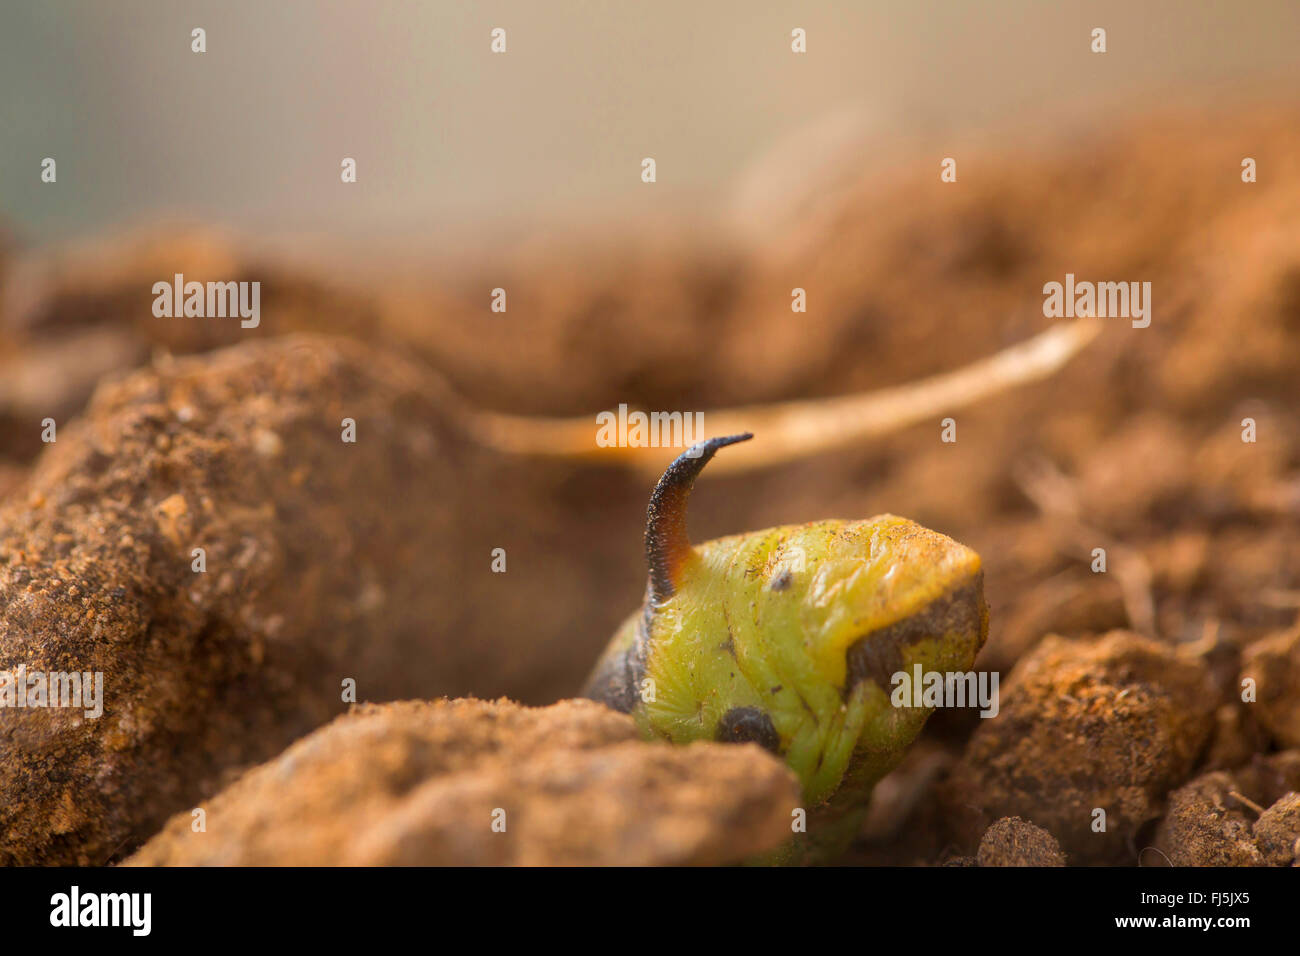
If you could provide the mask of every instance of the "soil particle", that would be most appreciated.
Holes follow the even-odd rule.
[[[1253,709],[1258,721],[1279,747],[1284,749],[1300,747],[1300,626],[1293,629],[1275,634],[1249,645],[1243,654],[1241,678],[1253,680],[1257,697]]]
[[[1016,817],[1006,817],[992,824],[981,839],[977,854],[978,865],[984,867],[1034,867],[1043,866],[1058,867],[1065,866],[1065,856],[1055,838],[1046,830]]]
[[[1155,846],[1172,866],[1292,865],[1296,857],[1296,844],[1300,837],[1300,783],[1300,751],[1292,750],[1266,757],[1258,756],[1248,765],[1233,771],[1216,771],[1200,776],[1171,794],[1168,811],[1156,831]]]
[[[1254,834],[1263,862],[1271,866],[1287,866],[1300,865],[1300,793],[1292,792],[1278,800],[1261,814],[1254,826]]]
[[[1169,646],[1124,631],[1093,640],[1048,637],[1018,665],[1003,687],[1000,714],[980,723],[943,791],[956,827],[955,838],[969,846],[989,822],[1003,816],[1018,816],[1050,830],[1074,863],[1132,862],[1132,842],[1142,824],[1161,815],[1165,794],[1192,772],[1213,728],[1214,700],[1208,675],[1202,663],[1177,656]]]

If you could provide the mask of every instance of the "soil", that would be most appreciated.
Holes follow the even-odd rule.
[[[792,772],[760,747],[702,743],[681,747],[640,742],[631,719],[586,700],[564,701],[545,708],[524,708],[507,701],[458,700],[362,706],[299,741],[278,758],[249,772],[202,808],[202,825],[193,811],[179,813],[127,865],[712,865],[741,862],[754,853],[776,849],[787,838],[799,788]]]
[[[953,537],[982,554],[991,633],[976,667],[1003,675],[1000,715],[937,711],[909,758],[885,781],[849,863],[926,864],[1016,859],[1121,864],[1294,861],[1297,779],[1286,769],[1300,742],[1300,128],[1287,104],[1226,114],[1150,115],[1064,143],[1013,143],[963,159],[959,183],[941,184],[929,157],[865,176],[811,222],[744,247],[684,227],[589,240],[550,238],[464,272],[342,273],[282,259],[241,237],[168,225],[53,252],[3,251],[0,297],[0,668],[104,670],[109,704],[101,721],[9,709],[0,716],[0,862],[89,864],[122,860],[160,831],[178,840],[200,802],[242,821],[233,797],[256,798],[249,767],[291,767],[297,746],[361,722],[341,689],[352,678],[360,703],[467,696],[545,706],[575,694],[612,631],[643,597],[646,479],[630,470],[491,452],[464,431],[459,402],[522,415],[586,415],[619,405],[694,411],[866,391],[954,369],[1044,330],[1042,284],[1065,278],[1152,282],[1151,327],[1109,318],[1101,336],[1053,377],[956,412],[958,441],[941,442],[939,421],[913,426],[866,446],[699,482],[690,525],[697,540],[785,523],[896,512]],[[591,753],[559,754],[500,777],[470,769],[455,794],[432,763],[381,809],[358,807],[374,839],[284,850],[404,863],[402,845],[433,847],[418,800],[477,815],[488,786],[540,789],[529,812],[570,819],[547,787],[570,768],[589,805],[643,791],[661,801],[644,827],[611,815],[593,839],[462,845],[485,862],[589,861],[724,862],[765,851],[771,823],[727,775],[746,769],[610,743],[626,781],[596,785]],[[263,282],[262,324],[153,317],[151,284],[173,276]],[[715,789],[715,802],[663,792],[657,774]],[[749,852],[710,829],[721,819],[745,832]],[[1258,159],[1259,183],[1240,182],[1241,157]],[[790,312],[791,288],[808,289],[808,313]],[[489,311],[494,287],[509,289],[508,312]],[[212,858],[245,859],[251,845],[235,842]],[[340,440],[343,418],[359,423],[355,445]],[[57,442],[42,442],[45,418],[57,420]],[[205,548],[207,571],[192,571],[194,547]],[[492,570],[494,548],[506,549],[507,571]],[[1047,841],[996,827],[1046,830]],[[172,859],[152,842],[141,860]]]

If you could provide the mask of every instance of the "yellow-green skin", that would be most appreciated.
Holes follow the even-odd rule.
[[[719,739],[719,721],[732,708],[753,708],[768,715],[779,739],[779,751],[801,781],[809,815],[808,838],[814,857],[837,851],[856,832],[874,784],[897,764],[928,718],[931,709],[891,704],[889,670],[969,671],[988,631],[980,558],[973,550],[904,518],[884,514],[862,522],[831,520],[720,538],[697,546],[678,573],[675,592],[660,604],[637,612],[616,633],[588,685],[589,695],[602,699],[601,685],[632,671],[622,664],[637,654],[638,630],[645,621],[645,638],[631,712],[643,736],[679,743]]]

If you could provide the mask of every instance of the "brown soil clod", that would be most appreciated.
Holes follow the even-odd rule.
[[[85,720],[80,710],[6,708],[0,716],[0,863],[102,863],[150,834],[170,813],[216,789],[227,771],[272,756],[297,737],[343,711],[344,680],[354,680],[359,700],[433,695],[452,690],[468,670],[493,671],[499,682],[546,659],[548,632],[533,626],[537,644],[526,660],[510,652],[511,639],[467,641],[460,635],[482,604],[515,609],[521,630],[562,577],[564,568],[514,578],[507,590],[497,575],[465,573],[466,556],[444,545],[468,537],[467,527],[508,542],[510,525],[543,508],[547,490],[519,486],[517,477],[477,451],[444,421],[435,378],[392,354],[343,339],[290,337],[161,364],[101,389],[83,421],[69,425],[28,477],[26,497],[0,510],[0,671],[103,673],[104,714]],[[463,510],[450,491],[466,482],[501,493],[500,505],[490,519]],[[574,673],[587,665],[588,650],[569,648]],[[344,418],[357,421],[357,443],[342,442]]]
[[[1296,859],[1296,846],[1300,833],[1300,751],[1292,750],[1266,757],[1258,756],[1249,764],[1234,771],[1215,771],[1198,777],[1170,794],[1169,807],[1156,832],[1155,846],[1173,866],[1290,866]]]
[[[1166,645],[1122,631],[1092,641],[1048,637],[1019,663],[1004,686],[1000,714],[978,725],[945,788],[945,799],[957,824],[957,837],[968,844],[994,819],[1017,815],[1051,831],[1074,863],[1132,862],[1130,846],[1142,824],[1161,815],[1165,794],[1192,772],[1212,730],[1213,700],[1207,672],[1201,663],[1181,659]]]
[[[1006,817],[995,822],[986,831],[980,842],[977,854],[978,865],[984,867],[1060,867],[1066,865],[1066,858],[1055,838],[1046,830],[1016,817]]]
[[[1300,748],[1300,626],[1267,637],[1248,646],[1242,654],[1242,681],[1253,680],[1256,697],[1255,705],[1246,704],[1255,712],[1258,721],[1280,748]]]
[[[757,747],[702,743],[681,747],[638,741],[632,720],[587,700],[562,701],[546,708],[524,708],[512,703],[460,699],[360,707],[299,741],[278,758],[253,769],[205,804],[205,832],[195,832],[192,812],[181,812],[130,860],[127,865],[683,865],[734,864],[779,847],[790,835],[791,812],[799,802],[797,781],[782,763]]]

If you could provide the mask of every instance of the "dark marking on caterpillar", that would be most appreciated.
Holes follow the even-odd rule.
[[[783,569],[778,574],[773,577],[769,583],[770,590],[778,592],[786,590],[789,588],[792,582],[792,575],[789,569]]]
[[[889,695],[893,689],[893,675],[904,670],[903,649],[930,636],[938,638],[951,633],[980,633],[981,616],[987,614],[982,596],[982,572],[963,585],[942,595],[916,613],[893,624],[864,635],[851,644],[847,654],[847,680],[844,691],[846,699],[860,681],[871,680]]]
[[[754,742],[775,754],[780,755],[780,739],[768,714],[754,707],[734,707],[727,711],[718,722],[716,737],[717,741],[738,743],[747,742]]]
[[[639,700],[639,692],[646,673],[647,636],[645,619],[640,619],[638,623],[636,639],[626,650],[607,660],[590,679],[588,696],[603,703],[620,713],[631,713]]]

